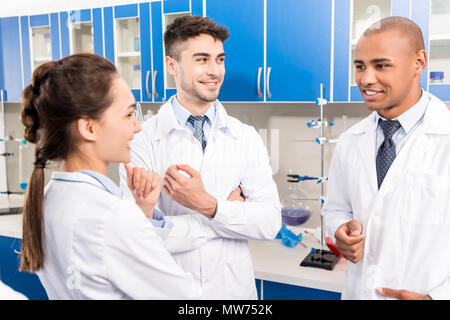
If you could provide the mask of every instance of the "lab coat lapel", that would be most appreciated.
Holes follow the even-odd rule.
[[[362,134],[361,138],[358,140],[357,149],[360,154],[360,159],[362,159],[360,165],[366,168],[362,171],[366,174],[361,177],[360,183],[366,183],[364,190],[368,190],[371,194],[375,195],[377,191],[376,167],[375,156],[375,140],[376,136],[375,115],[373,112],[370,116],[365,119],[365,121],[359,124],[353,128],[352,133],[355,134]]]
[[[448,109],[441,101],[437,100],[434,96],[430,95],[431,100],[430,101],[424,116],[423,125],[419,126],[411,135],[405,143],[403,147],[397,155],[388,171],[380,188],[379,193],[385,194],[391,192],[395,185],[396,181],[400,181],[405,170],[415,170],[420,171],[430,149],[430,145],[427,141],[427,134],[450,134],[450,128],[446,119],[448,119]]]

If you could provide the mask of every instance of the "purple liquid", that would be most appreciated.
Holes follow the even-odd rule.
[[[308,221],[312,213],[308,210],[300,209],[282,209],[282,222],[287,225],[294,226],[300,225]]]

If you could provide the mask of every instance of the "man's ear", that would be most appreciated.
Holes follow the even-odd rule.
[[[178,69],[176,60],[172,57],[170,56],[166,56],[165,60],[166,66],[168,72],[175,77],[178,73]]]
[[[79,135],[84,139],[88,141],[96,141],[97,139],[97,121],[89,118],[81,118],[77,120],[76,124],[76,128],[78,132]]]
[[[426,68],[427,64],[427,54],[425,50],[420,50],[416,55],[415,63],[415,67],[420,76],[420,73]]]

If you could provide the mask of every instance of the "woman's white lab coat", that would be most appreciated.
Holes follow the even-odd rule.
[[[195,284],[191,275],[180,268],[166,249],[158,231],[165,232],[154,227],[135,203],[121,199],[107,192],[99,181],[88,175],[75,172],[54,172],[50,183],[46,186],[44,204],[45,256],[44,267],[37,273],[50,299],[194,299],[201,296],[201,288]]]
[[[379,191],[377,187],[375,163],[375,142],[376,122],[374,113],[342,134],[334,153],[329,175],[329,181],[326,201],[322,213],[331,236],[340,225],[350,220],[354,219],[360,222],[366,235],[363,259],[356,264],[349,265],[342,299],[383,299],[375,292],[375,287],[385,287],[395,289],[404,289],[426,295],[430,294],[433,299],[450,299],[450,251],[448,247],[450,240],[450,118],[447,106],[430,94],[430,101],[422,122],[408,139],[391,166]]]
[[[26,298],[22,293],[16,291],[5,284],[1,281],[0,282],[0,300],[27,300],[27,296]]]

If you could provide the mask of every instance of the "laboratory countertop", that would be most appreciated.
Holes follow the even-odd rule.
[[[270,281],[299,286],[335,292],[341,292],[343,288],[345,276],[345,272],[348,266],[348,261],[341,258],[332,271],[300,266],[301,261],[310,253],[311,247],[320,248],[320,243],[310,235],[303,234],[303,243],[308,247],[306,248],[299,244],[293,248],[289,248],[282,245],[280,239],[264,241],[254,240],[248,241],[253,263],[255,278],[262,280]],[[22,238],[22,214],[13,214],[11,215],[0,215],[0,236]],[[287,227],[296,234],[303,232],[304,228],[294,227]]]
[[[249,244],[254,270],[255,278],[264,280],[305,287],[341,293],[344,287],[345,273],[349,262],[342,257],[338,262],[332,271],[322,269],[300,266],[300,264],[306,256],[310,253],[312,247],[320,250],[321,244],[308,236],[306,238],[302,228],[296,227],[287,227],[296,234],[303,233],[303,243],[308,247],[304,247],[299,244],[292,249],[281,244],[281,239],[270,240],[266,241],[250,240]],[[325,243],[324,247],[328,250]]]

